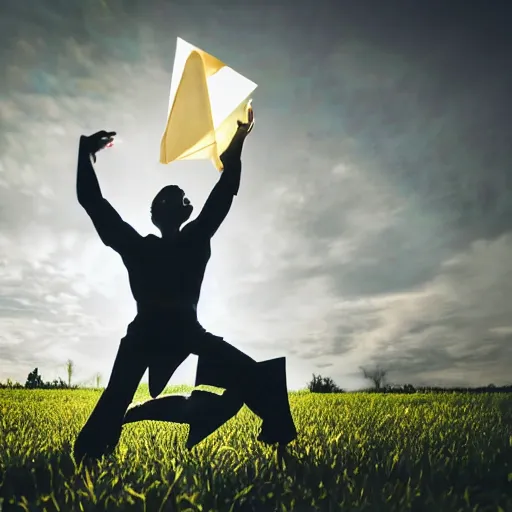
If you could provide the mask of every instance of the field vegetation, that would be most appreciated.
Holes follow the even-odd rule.
[[[459,393],[442,394],[312,393],[308,391],[291,393],[290,400],[299,435],[282,461],[275,449],[256,442],[259,419],[245,407],[230,421],[190,452],[183,447],[188,426],[155,422],[145,422],[127,425],[115,454],[88,467],[77,467],[71,455],[73,441],[100,396],[101,390],[39,389],[0,389],[0,510],[77,510],[218,511],[406,511],[483,511],[512,512],[512,394],[494,393],[467,394]],[[148,398],[147,387],[140,386],[135,400]],[[185,392],[187,388],[173,388],[167,392]]]

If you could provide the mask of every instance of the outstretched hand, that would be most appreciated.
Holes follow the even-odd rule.
[[[237,121],[238,127],[237,131],[235,134],[233,141],[236,139],[245,139],[252,130],[254,126],[254,112],[252,106],[249,106],[248,111],[248,122],[244,124],[241,120]]]
[[[104,148],[113,142],[116,131],[108,132],[104,130],[101,130],[89,136],[82,136],[80,139],[80,148],[84,150],[93,157],[93,161],[96,162],[96,153]]]
[[[221,162],[225,165],[228,160],[232,158],[237,159],[241,158],[241,153],[244,141],[247,136],[252,130],[254,126],[254,112],[251,106],[248,107],[248,122],[244,123],[241,120],[237,121],[238,128],[228,147],[220,157]]]

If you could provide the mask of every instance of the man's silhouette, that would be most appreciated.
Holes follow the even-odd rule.
[[[164,187],[155,197],[151,206],[151,220],[160,230],[162,236],[149,235],[144,237],[123,220],[102,194],[91,160],[96,161],[96,153],[112,142],[115,132],[102,131],[88,137],[81,136],[77,172],[77,198],[90,217],[103,243],[119,253],[128,271],[130,286],[137,305],[137,315],[128,327],[126,335],[121,341],[108,385],[75,443],[74,452],[77,461],[85,456],[100,457],[114,449],[120,437],[123,423],[148,419],[191,423],[187,445],[190,449],[235,414],[244,403],[263,419],[259,441],[284,445],[296,438],[296,431],[290,411],[286,389],[284,358],[258,363],[219,337],[205,331],[197,320],[197,306],[206,266],[211,254],[210,241],[229,211],[234,197],[238,192],[241,173],[241,154],[244,141],[254,124],[251,110],[248,123],[238,122],[238,129],[230,145],[221,157],[224,169],[198,217],[181,228],[190,217],[193,209],[183,190],[174,185]],[[196,385],[206,384],[226,389],[223,395],[196,391],[188,399],[178,396],[158,397],[177,368],[191,354],[198,355]],[[154,399],[131,409],[125,414],[146,369],[149,369],[149,391]]]

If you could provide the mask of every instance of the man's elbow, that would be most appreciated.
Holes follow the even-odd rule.
[[[87,204],[87,196],[84,194],[79,190],[77,190],[77,199],[79,204],[83,207],[86,207],[83,205]]]
[[[236,166],[226,166],[221,176],[220,180],[222,184],[222,188],[226,191],[225,193],[235,196],[237,195],[239,189],[241,178],[241,169],[237,169]]]
[[[103,201],[103,197],[95,197],[88,194],[80,193],[78,190],[77,197],[78,203],[89,213],[93,212],[101,208]]]
[[[91,199],[86,196],[81,194],[77,194],[77,197],[79,205],[83,207],[86,211],[88,211],[92,209],[93,201],[91,201]]]

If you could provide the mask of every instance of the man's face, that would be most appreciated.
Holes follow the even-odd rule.
[[[151,207],[151,214],[152,222],[160,229],[165,229],[166,225],[175,227],[179,227],[190,218],[193,208],[183,190],[175,185],[171,185],[163,188],[157,195],[153,201]]]

